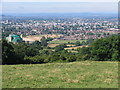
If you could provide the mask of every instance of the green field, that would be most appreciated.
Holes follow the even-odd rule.
[[[26,87],[35,88],[118,88],[118,79],[117,81],[118,75],[118,62],[99,62],[91,61],[93,62],[88,61],[84,61],[82,62],[63,63],[53,63],[43,64],[19,65],[3,65],[3,88],[22,88]]]
[[[51,41],[48,43],[53,44],[61,44],[70,42],[71,43],[75,43],[77,41],[79,41],[79,40],[54,40],[56,41]],[[87,41],[85,40],[80,40],[81,43],[83,41]]]

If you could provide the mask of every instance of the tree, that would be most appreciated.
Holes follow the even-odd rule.
[[[72,62],[76,61],[76,59],[75,55],[70,55],[69,57],[68,55],[67,62]]]
[[[81,44],[83,45],[85,45],[88,44],[84,41],[83,40]]]
[[[49,37],[45,40],[48,41],[52,41],[54,39]]]
[[[20,64],[25,63],[24,60],[25,54],[26,56],[27,47],[25,43],[19,43],[17,44],[13,44],[13,46],[15,53],[15,57],[17,61],[18,59],[18,63],[22,63]]]
[[[120,59],[120,47],[119,49],[120,43],[120,36],[116,35],[112,36],[109,37],[96,40],[92,45],[92,52],[91,50],[94,59],[100,61],[106,61],[110,60],[119,61]]]
[[[78,51],[78,55],[77,59],[80,60],[78,59],[85,60],[90,60],[91,58],[91,47],[82,47],[84,48],[79,48]]]
[[[80,41],[76,41],[75,44],[76,46],[80,46],[80,44],[81,46]]]
[[[15,57],[14,59],[15,55],[14,49],[11,44],[9,44],[6,40],[2,40],[2,64],[15,64],[16,62]]]
[[[42,37],[41,41],[41,45],[45,47],[48,45],[47,41],[45,37]]]
[[[36,64],[40,63],[38,64],[44,63],[44,60],[45,58],[46,57],[37,55],[33,57],[25,57],[25,61],[26,61],[30,63]]]
[[[93,43],[94,41],[94,39],[90,38],[87,40],[87,44],[89,45]]]
[[[68,47],[65,45],[67,44],[62,44],[57,46],[56,45],[55,50],[56,52],[64,50],[64,48]]]

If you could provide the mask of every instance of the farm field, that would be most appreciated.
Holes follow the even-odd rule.
[[[52,47],[53,48],[61,44],[48,44],[48,47]],[[71,44],[67,44],[68,47],[74,47],[76,45]]]
[[[83,45],[85,46],[78,46],[74,47],[64,48],[66,50],[76,49],[86,47],[88,47],[88,45]]]
[[[61,44],[71,42],[69,43],[74,43],[79,40],[54,40],[56,41],[51,41],[48,43],[53,44]],[[85,41],[87,40],[80,40],[80,42]]]
[[[63,63],[56,63],[40,64],[22,65],[3,65],[3,81],[2,79],[3,84],[3,88],[118,88],[118,79],[117,81],[118,75],[118,62],[107,62],[89,61],[81,61],[81,62]]]
[[[68,44],[69,43],[67,42],[74,43],[79,40],[56,40],[54,41],[50,41],[48,42],[48,46],[54,48],[52,47],[56,47],[58,45],[63,44],[67,44],[67,47],[68,46],[72,48],[65,48],[68,49],[76,49],[82,46],[77,47],[76,48],[74,44]],[[80,40],[80,42],[87,41],[85,40]]]
[[[59,35],[55,34],[57,35],[53,34],[46,34],[44,35],[34,35],[23,37],[23,40],[26,41],[33,41],[31,42],[36,41],[41,41],[39,40],[43,37],[49,38],[47,37],[56,38],[57,38],[63,35],[57,34]]]
[[[49,45],[47,46],[52,48],[58,46],[60,44],[47,44]]]

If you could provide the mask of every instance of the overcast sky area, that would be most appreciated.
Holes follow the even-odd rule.
[[[19,14],[20,12],[20,14],[37,13],[87,13],[85,12],[90,13],[117,13],[118,11],[118,0],[63,0],[65,1],[61,0],[44,0],[44,3],[43,0],[34,0],[34,3],[33,0],[24,0],[24,3],[23,0],[2,0],[2,8],[3,14],[15,13]],[[58,2],[55,2],[56,1]]]

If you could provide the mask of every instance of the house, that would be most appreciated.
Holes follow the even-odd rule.
[[[22,37],[21,37],[18,35],[14,34],[10,34],[7,38],[6,36],[6,40],[9,42],[18,43],[18,42],[22,42],[23,41]]]

